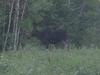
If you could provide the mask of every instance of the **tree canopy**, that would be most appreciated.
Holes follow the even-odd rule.
[[[0,42],[0,49],[10,49],[8,48],[14,49],[16,50],[19,45],[19,43],[22,44],[24,40],[24,44],[25,43],[27,43],[27,40],[22,38],[25,37],[26,37],[24,33],[32,31],[32,27],[34,26],[40,31],[45,30],[43,29],[49,28],[52,30],[57,30],[61,29],[66,31],[68,34],[69,38],[69,42],[77,47],[86,46],[88,47],[92,45],[100,47],[100,32],[99,28],[100,28],[99,22],[100,18],[100,9],[99,11],[100,5],[100,0],[0,0]]]

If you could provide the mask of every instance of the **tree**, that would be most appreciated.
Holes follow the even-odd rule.
[[[52,31],[59,30],[63,30],[67,32],[69,37],[69,42],[77,47],[82,47],[80,46],[85,45],[87,46],[92,43],[99,46],[100,44],[98,43],[99,39],[99,35],[97,36],[97,32],[98,34],[100,33],[99,28],[99,16],[100,11],[99,9],[100,5],[100,1],[98,0],[90,0],[92,1],[86,0],[1,0],[0,3],[0,36],[1,34],[0,39],[2,41],[0,44],[0,48],[4,50],[11,48],[15,50],[20,46],[18,45],[23,43],[25,40],[27,44],[27,39],[23,39],[23,37],[27,37],[26,33],[32,31],[32,26],[34,26],[40,31],[44,31],[45,29],[49,29]],[[97,37],[95,37],[96,35]]]

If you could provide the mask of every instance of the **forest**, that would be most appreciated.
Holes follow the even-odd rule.
[[[100,54],[99,56],[100,50],[100,0],[0,0],[0,75],[100,75]]]
[[[90,0],[92,1],[86,0],[1,0],[0,3],[0,41],[1,39],[0,45],[0,49],[3,50],[7,50],[11,49],[12,50],[16,50],[20,47],[25,47],[26,44],[33,44],[37,42],[41,43],[41,41],[39,42],[40,39],[37,39],[37,41],[33,41],[35,39],[27,39],[31,34],[32,33],[38,34],[36,33],[36,29],[38,32],[49,32],[46,30],[54,31],[54,32],[62,30],[66,32],[67,33],[67,37],[66,37],[68,41],[67,44],[69,44],[75,47],[79,47],[77,48],[84,47],[99,47],[100,45],[100,41],[99,36],[100,38],[100,32],[99,27],[100,29],[99,20],[100,13],[99,6],[100,8],[99,0]],[[30,42],[27,42],[30,40],[32,41]],[[55,35],[50,35],[53,36]],[[59,35],[61,35],[60,33]],[[32,38],[34,38],[33,36]]]

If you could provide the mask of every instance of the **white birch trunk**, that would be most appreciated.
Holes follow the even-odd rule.
[[[27,3],[27,0],[25,0],[24,4],[23,5],[23,9],[21,15],[21,21],[23,18],[24,14]]]
[[[11,17],[13,12],[14,4],[15,0],[13,0],[11,4],[10,12],[9,13],[9,17],[8,28],[6,36],[4,43],[3,51],[6,49],[8,37],[10,29],[11,21],[12,17]]]
[[[19,4],[20,0],[18,0],[16,1],[15,14],[15,26],[14,39],[14,50],[17,50],[17,43],[18,37],[17,39],[18,33],[18,28],[19,16]]]

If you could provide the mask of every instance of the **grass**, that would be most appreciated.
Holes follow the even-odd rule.
[[[94,48],[89,49],[83,48],[79,50],[75,49],[71,49],[70,51],[58,49],[56,50],[57,49],[44,50],[40,50],[40,48],[33,47],[35,48],[26,48],[23,50],[18,51],[14,51],[4,52],[0,54],[0,75],[100,75],[100,49],[92,49]]]

